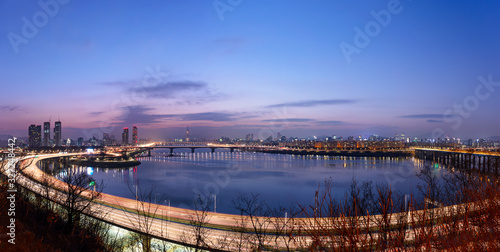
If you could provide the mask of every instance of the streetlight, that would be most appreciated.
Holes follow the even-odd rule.
[[[214,211],[216,214],[216,206],[217,208],[216,203],[217,203],[216,194],[213,194],[214,198]]]
[[[169,213],[170,209],[170,199],[166,200],[168,199],[165,199],[164,202],[167,201],[168,201],[168,212],[167,213],[168,217],[168,221],[170,221],[170,217]]]
[[[408,206],[408,196],[410,195],[406,194],[404,195],[405,207],[405,212],[407,212]]]
[[[137,185],[133,185],[135,188],[135,192],[136,190],[135,194],[136,202],[138,201],[138,196],[137,189]]]
[[[287,221],[288,223],[287,218],[287,212],[285,212],[285,232],[287,229]]]
[[[409,210],[408,203],[408,196],[410,195],[406,194],[404,195],[405,205],[405,210],[407,217],[407,229],[411,228],[410,227],[410,215],[408,211]]]

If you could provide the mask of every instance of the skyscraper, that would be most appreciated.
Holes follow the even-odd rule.
[[[189,128],[187,125],[186,138],[186,142],[189,142]]]
[[[128,129],[126,126],[123,130],[122,137],[122,145],[128,145],[129,134]]]
[[[138,130],[136,126],[133,126],[133,145],[137,145],[138,143]]]
[[[111,142],[110,135],[107,133],[103,133],[103,145],[106,146],[111,144]]]
[[[61,146],[61,123],[60,121],[56,121],[55,123],[54,132],[54,138],[55,146]]]
[[[41,125],[37,125],[33,124],[29,126],[29,146],[32,147],[37,147],[41,146]]]
[[[49,146],[50,144],[50,121],[48,122],[44,122],[43,133],[43,146]]]

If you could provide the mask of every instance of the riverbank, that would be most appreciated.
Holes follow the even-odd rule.
[[[80,166],[101,167],[110,168],[127,167],[131,167],[140,165],[141,163],[140,161],[134,159],[134,160],[111,161],[106,160],[102,161],[92,160],[70,160],[70,164],[78,165]]]
[[[414,155],[414,151],[401,150],[381,151],[359,150],[332,150],[310,149],[262,149],[257,148],[253,149],[249,149],[249,151],[278,154],[306,155],[336,156],[357,157],[410,157]]]

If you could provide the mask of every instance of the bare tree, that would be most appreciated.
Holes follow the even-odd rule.
[[[85,173],[76,172],[76,169],[70,168],[66,170],[66,175],[61,180],[65,183],[66,189],[64,194],[60,194],[62,198],[60,203],[65,211],[67,219],[67,226],[68,230],[71,230],[75,224],[78,224],[81,214],[91,214],[95,216],[97,213],[95,210],[91,209],[91,205],[99,198],[104,187],[103,183],[96,183],[93,178]]]
[[[44,173],[39,181],[41,185],[40,192],[39,190],[40,195],[45,199],[42,199],[42,206],[46,209],[50,211],[54,211],[54,203],[50,200],[52,196],[51,194],[52,188],[52,181],[49,174]]]
[[[252,194],[249,196],[242,194],[240,194],[237,199],[238,200],[232,202],[234,206],[240,213],[242,222],[248,222],[252,231],[252,238],[248,241],[254,243],[255,249],[261,251],[266,243],[266,231],[271,224],[268,220],[271,211],[265,202],[261,200],[258,194]],[[255,245],[255,240],[257,242]]]
[[[232,247],[236,249],[236,251],[244,251],[249,250],[248,245],[245,241],[251,239],[251,235],[250,234],[246,232],[247,228],[243,219],[241,218],[236,218],[233,220],[237,223],[236,227],[233,227],[232,232],[233,230],[232,241],[229,243],[233,246]]]
[[[270,209],[270,215],[269,222],[274,230],[275,234],[274,241],[276,250],[283,249],[281,243],[285,246],[286,251],[290,251],[292,245],[294,241],[294,232],[296,231],[294,228],[294,219],[299,213],[298,209],[294,207],[286,208],[280,205],[276,208]]]
[[[155,193],[155,188],[153,185],[148,191],[143,191],[140,185],[138,183],[135,190],[128,184],[129,191],[133,194],[136,199],[135,209],[131,214],[125,211],[126,215],[130,222],[136,223],[136,224],[140,232],[133,236],[131,243],[139,243],[142,247],[144,252],[151,251],[151,235],[163,236],[163,232],[167,230],[162,227],[158,234],[153,232],[158,230],[155,230],[153,226],[156,217],[160,216],[159,205],[154,201],[158,200],[162,203],[166,196],[163,194],[158,198],[156,197],[157,193]]]
[[[187,242],[194,245],[193,251],[200,251],[204,249],[209,249],[210,245],[206,239],[208,232],[206,228],[206,225],[208,221],[208,213],[210,204],[210,200],[207,202],[203,201],[200,195],[196,195],[193,201],[193,206],[195,211],[195,215],[191,216],[190,225],[192,226],[193,236],[189,238],[185,233],[183,239]]]
[[[441,193],[443,190],[442,185],[436,173],[431,166],[426,165],[416,176],[421,179],[424,183],[424,185],[418,185],[418,189],[421,195],[426,195],[428,202],[433,203],[440,202],[441,198]]]

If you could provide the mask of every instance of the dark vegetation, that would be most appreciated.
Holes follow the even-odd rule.
[[[15,217],[16,221],[16,244],[14,245],[7,242],[10,237],[6,236],[10,218],[7,214],[8,205],[7,194],[5,184],[2,184],[0,191],[0,234],[1,240],[0,247],[0,251],[112,251],[111,247],[105,244],[101,237],[106,235],[106,228],[101,224],[88,219],[81,225],[74,225],[70,228],[68,222],[63,213],[54,212],[53,209],[48,208],[46,202],[40,199],[38,202],[32,200],[28,197],[35,197],[32,193],[19,191],[16,195],[16,213]]]
[[[15,203],[15,216],[8,216],[9,202],[8,196],[12,194],[7,191],[9,182],[3,174],[0,179],[0,235],[1,239],[0,251],[114,251],[114,246],[108,235],[109,227],[108,225],[85,216],[84,213],[91,213],[90,203],[97,198],[102,190],[102,184],[94,184],[92,178],[83,173],[77,173],[69,168],[66,176],[62,181],[69,187],[66,194],[61,193],[57,195],[59,205],[45,199],[49,196],[51,184],[47,176],[43,178],[42,183],[47,187],[36,194],[16,184]],[[11,218],[15,218],[15,245],[8,243],[7,227],[10,223]],[[32,163],[25,161],[17,163],[15,169],[19,175]],[[96,190],[89,194],[90,200],[85,200],[81,197],[85,190],[92,188]],[[1,167],[5,168],[6,160],[4,160]]]

